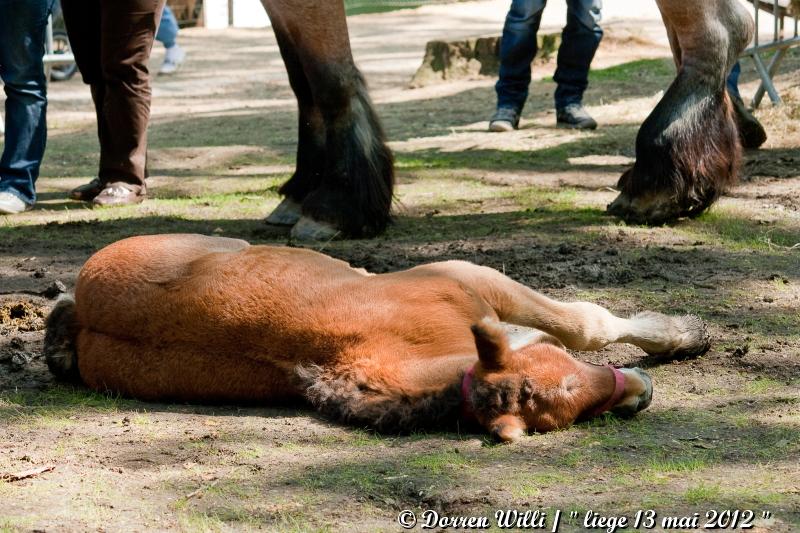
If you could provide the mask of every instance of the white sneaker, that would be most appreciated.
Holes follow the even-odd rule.
[[[186,57],[186,52],[177,44],[172,47],[167,49],[166,48],[165,59],[159,71],[159,75],[168,75],[176,72],[184,61]]]
[[[8,192],[0,192],[0,214],[19,214],[32,208],[32,206],[27,204],[15,195]]]

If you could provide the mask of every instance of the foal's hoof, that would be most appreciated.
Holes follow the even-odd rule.
[[[679,346],[671,355],[672,358],[683,359],[698,357],[706,353],[711,348],[711,338],[705,322],[699,317],[695,315],[685,315],[685,316],[672,318],[674,324],[682,333],[683,340]]]
[[[662,328],[671,339],[675,339],[672,347],[666,351],[648,351],[649,355],[665,359],[687,359],[701,356],[711,348],[711,339],[705,322],[699,317],[695,315],[675,316],[668,316],[652,312],[639,313],[635,318],[652,322],[660,323]]]
[[[309,217],[302,216],[293,227],[290,234],[292,239],[302,241],[326,241],[334,238],[341,233],[336,227],[329,223],[317,221]]]
[[[299,221],[302,215],[301,210],[301,205],[288,197],[282,200],[281,202],[265,220],[265,223],[273,225],[284,226],[293,226]]]

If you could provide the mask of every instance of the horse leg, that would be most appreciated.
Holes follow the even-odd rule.
[[[636,140],[637,161],[619,180],[620,195],[608,208],[609,212],[630,222],[660,224],[685,216],[698,216],[737,180],[741,157],[741,149],[732,101],[725,88],[725,81],[740,53],[750,41],[754,30],[752,19],[740,3],[727,0],[656,0],[669,34],[678,69],[677,76],[665,95],[641,127]]]
[[[742,147],[748,149],[758,149],[767,139],[767,134],[763,126],[759,121],[747,107],[742,99],[739,95],[730,94],[735,118],[738,128]]]
[[[278,190],[285,198],[265,220],[268,224],[294,226],[302,216],[302,204],[310,192],[318,188],[324,172],[325,152],[325,127],[320,110],[314,102],[313,96],[293,39],[287,27],[281,24],[283,20],[276,17],[273,21],[273,29],[289,78],[290,83],[298,103],[298,141],[295,174]]]
[[[676,357],[691,357],[705,353],[709,347],[709,340],[704,323],[696,316],[672,317],[653,312],[644,312],[627,319],[616,316],[603,307],[587,302],[560,302],[549,298],[507,277],[494,269],[460,261],[451,261],[421,266],[410,271],[435,273],[458,281],[485,301],[496,313],[500,320],[510,323],[534,328],[553,336],[569,349],[585,351],[599,350],[609,344],[617,342],[634,344],[652,355]]]
[[[289,41],[300,64],[315,107],[324,126],[325,145],[324,157],[317,158],[323,165],[318,184],[302,201],[302,216],[292,230],[292,237],[300,239],[327,239],[339,233],[352,237],[369,236],[382,232],[389,223],[393,188],[393,157],[385,143],[385,137],[369,98],[364,80],[353,61],[348,38],[343,2],[337,1],[263,0],[271,19],[290,37]]]

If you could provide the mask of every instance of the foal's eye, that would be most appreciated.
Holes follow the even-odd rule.
[[[366,383],[359,383],[357,387],[358,391],[364,393],[373,393],[377,390],[371,387]]]

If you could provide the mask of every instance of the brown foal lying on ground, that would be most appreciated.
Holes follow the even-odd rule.
[[[652,390],[650,378],[639,369],[615,369],[577,361],[564,350],[596,350],[615,342],[631,343],[651,354],[686,357],[703,353],[710,345],[703,322],[696,317],[671,317],[647,311],[625,320],[592,303],[565,303],[552,300],[489,268],[458,261],[436,263],[390,274],[372,275],[338,260],[304,249],[250,245],[242,240],[194,235],[139,236],[112,244],[91,257],[79,274],[74,298],[61,299],[48,318],[44,352],[51,370],[57,375],[79,379],[92,388],[144,399],[201,402],[274,402],[303,397],[329,417],[390,432],[453,427],[460,421],[475,421],[502,440],[513,440],[528,431],[549,431],[609,410],[630,415],[650,405]],[[499,321],[535,328],[538,332],[513,347]]]

